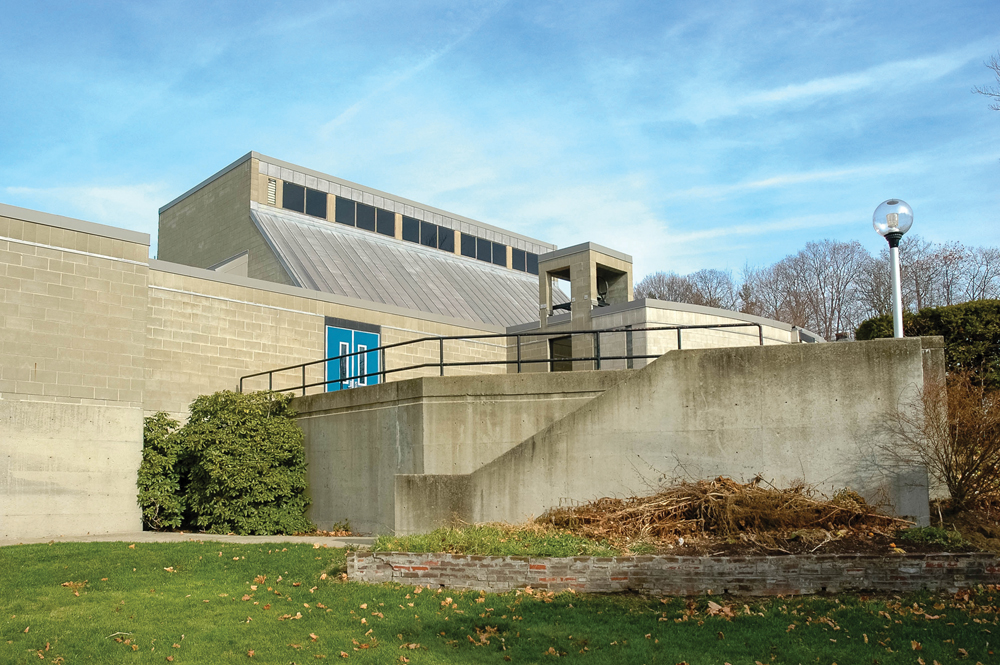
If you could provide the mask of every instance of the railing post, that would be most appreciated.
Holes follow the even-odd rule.
[[[682,347],[681,342],[681,328],[677,328],[677,348],[679,351]]]
[[[764,337],[762,324],[757,324],[759,335],[759,341],[761,346],[765,345],[764,344]]]
[[[444,376],[444,339],[439,337],[439,360],[440,376]]]
[[[243,377],[240,377],[239,386],[239,393],[242,394],[243,392]]]
[[[381,370],[382,381],[383,385],[386,381],[386,368],[385,363],[386,355],[384,347],[380,350],[381,360],[380,364]]]
[[[595,365],[596,365],[595,369],[600,371],[601,367],[601,357],[600,338],[600,334],[599,330],[594,332],[595,342],[595,352],[596,360]]]
[[[627,369],[634,369],[634,360],[632,356],[634,355],[632,326],[626,326],[626,359]]]
[[[302,396],[306,396],[306,367],[304,364],[302,367]]]
[[[269,380],[269,391],[273,390],[273,372],[269,372],[268,374]]]
[[[517,373],[521,373],[522,367],[522,358],[521,339],[521,335],[515,335],[516,342],[517,358]]]

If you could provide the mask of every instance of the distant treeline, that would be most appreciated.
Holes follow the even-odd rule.
[[[733,310],[777,320],[813,331],[832,341],[839,332],[851,334],[866,319],[891,313],[891,289],[888,248],[873,256],[858,242],[822,241],[808,243],[803,250],[766,267],[746,266],[735,280],[731,272],[707,269],[684,275],[668,272],[658,272],[648,275],[635,285],[635,297],[681,302]],[[1000,298],[1000,249],[988,247],[968,247],[956,242],[941,244],[926,241],[918,236],[905,236],[900,245],[903,308],[911,313],[927,307],[950,305],[976,300]]]

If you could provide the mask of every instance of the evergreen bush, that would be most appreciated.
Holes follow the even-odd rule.
[[[187,504],[197,527],[213,533],[265,534],[311,532],[316,528],[304,515],[309,502],[306,494],[306,466],[302,433],[294,420],[294,411],[289,407],[290,396],[267,391],[244,394],[223,391],[210,395],[200,396],[191,404],[189,421],[179,433],[189,457]]]
[[[224,391],[196,398],[191,405],[188,422],[177,431],[169,431],[178,424],[161,413],[147,419],[143,467],[140,471],[140,502],[144,513],[159,519],[146,521],[153,528],[175,528],[185,524],[207,532],[252,535],[312,532],[316,527],[304,516],[310,500],[306,496],[306,466],[302,432],[295,422],[289,396],[267,391],[245,394]]]
[[[904,313],[904,331],[907,336],[925,336],[942,335],[945,341],[948,371],[973,370],[987,388],[1000,388],[1000,300],[979,300],[949,306],[925,308],[916,313]],[[856,330],[856,340],[867,340],[893,336],[892,319],[890,314],[866,320]]]
[[[182,455],[182,449],[175,432],[179,424],[162,411],[144,419],[143,446],[143,457],[138,473],[138,499],[144,523],[151,530],[178,528],[182,525],[184,510],[183,494],[181,490],[181,465],[178,460]]]

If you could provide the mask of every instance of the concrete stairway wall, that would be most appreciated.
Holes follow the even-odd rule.
[[[926,379],[943,380],[943,343],[939,337],[865,342],[691,350],[668,353],[468,475],[402,475],[395,478],[395,528],[402,533],[427,531],[452,515],[468,521],[521,521],[567,501],[584,501],[603,496],[642,494],[673,477],[699,479],[725,475],[745,481],[758,474],[781,486],[801,479],[827,493],[848,486],[870,498],[889,498],[898,513],[927,521],[927,483],[924,469],[897,469],[878,451],[885,438],[881,425],[886,411],[908,403]]]
[[[323,529],[346,519],[361,533],[384,533],[398,530],[395,520],[395,477],[399,474],[464,477],[583,405],[623,379],[630,371],[616,371],[421,378],[298,398],[292,402],[305,435],[311,498],[310,517]],[[446,506],[439,522],[451,516]]]

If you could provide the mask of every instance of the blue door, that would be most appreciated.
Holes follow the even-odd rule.
[[[328,325],[327,330],[326,358],[337,358],[328,362],[326,370],[327,391],[332,391],[379,383],[379,353],[375,351],[353,355],[347,355],[378,348],[380,336],[378,333]]]

